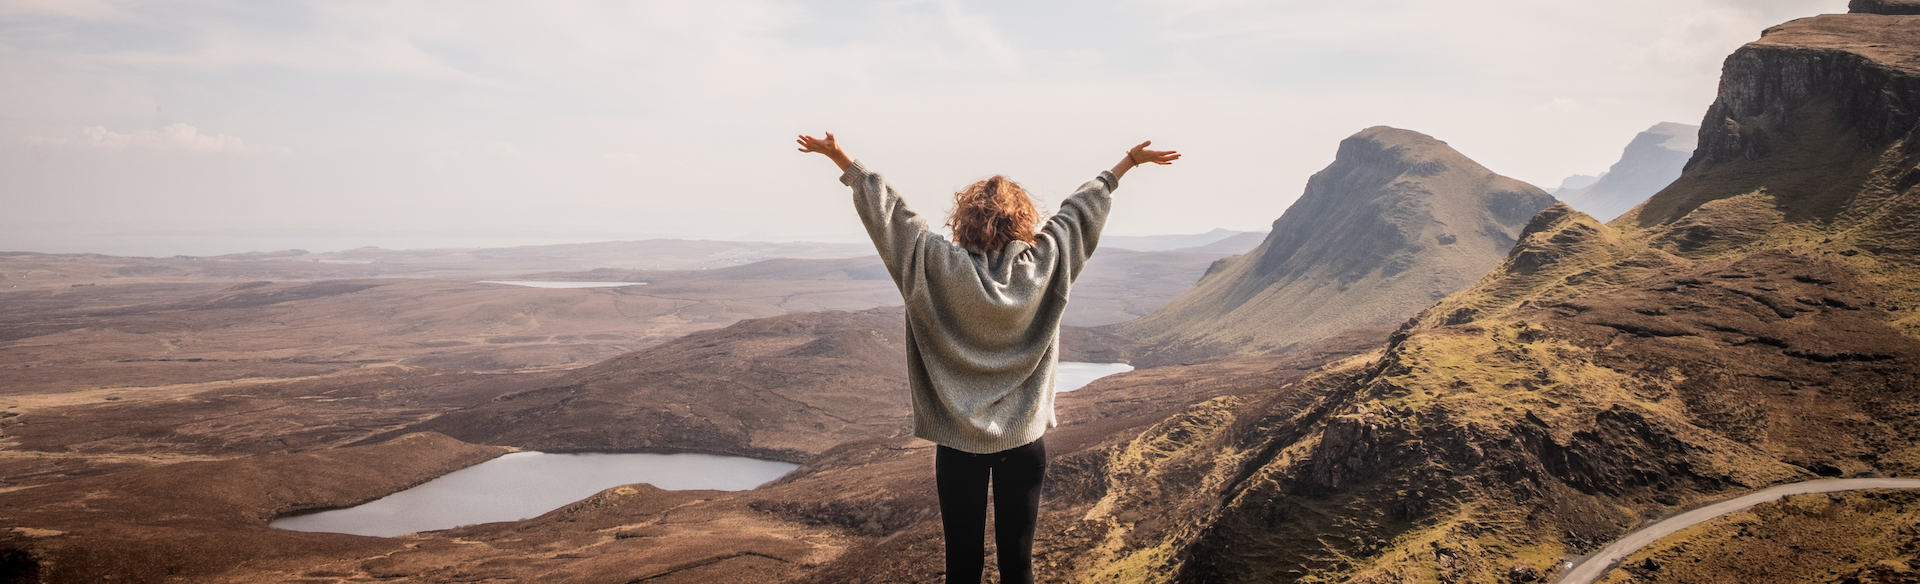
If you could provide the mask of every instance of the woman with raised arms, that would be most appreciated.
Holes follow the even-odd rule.
[[[1129,149],[1122,160],[1080,187],[1045,224],[1025,189],[1003,176],[992,176],[955,193],[951,241],[932,231],[881,177],[847,156],[831,132],[823,138],[799,136],[800,151],[824,154],[843,171],[840,181],[852,188],[855,208],[905,301],[908,366],[915,435],[936,443],[935,471],[946,551],[947,583],[979,584],[984,566],[984,535],[988,492],[993,495],[999,568],[1002,584],[1033,583],[1031,555],[1046,459],[1042,434],[1057,424],[1053,409],[1059,328],[1072,283],[1094,251],[1120,178],[1140,163],[1169,164],[1181,157],[1177,152],[1147,150],[1148,141]]]

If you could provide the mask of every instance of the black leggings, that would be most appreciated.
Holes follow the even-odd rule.
[[[1001,584],[1031,584],[1034,580],[1032,568],[1032,552],[1042,484],[1047,462],[1043,441],[1037,439],[1030,444],[991,454],[973,454],[941,446],[937,450],[935,467],[946,551],[946,580],[948,584],[980,584],[984,565],[984,537],[989,481],[992,488],[998,564]]]

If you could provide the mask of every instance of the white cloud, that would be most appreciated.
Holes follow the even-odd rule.
[[[111,2],[100,0],[10,0],[6,2],[0,2],[0,15],[47,15],[72,18],[94,19],[126,17],[127,13]]]
[[[939,0],[938,5],[950,32],[959,40],[1002,70],[1010,72],[1019,71],[1021,58],[1016,48],[1006,40],[985,15],[965,10],[958,0]]]
[[[92,126],[81,129],[76,137],[50,138],[38,136],[27,136],[24,140],[29,149],[43,159],[55,151],[63,149],[116,150],[140,149],[197,151],[202,152],[291,152],[288,148],[251,146],[237,136],[201,133],[196,127],[183,123],[174,123],[152,130],[125,133],[112,131],[103,126]]]
[[[481,85],[496,85],[497,81],[454,67],[420,47],[408,23],[389,12],[347,9],[347,4],[324,3],[315,6],[310,27],[290,30],[262,29],[242,23],[218,22],[193,23],[193,47],[183,50],[176,48],[112,51],[101,56],[105,61],[137,67],[163,67],[206,70],[217,70],[256,66],[360,76],[389,76],[456,81]]]

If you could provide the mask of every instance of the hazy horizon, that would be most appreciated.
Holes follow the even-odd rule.
[[[1300,193],[1307,177],[1331,161],[1338,141],[1370,125],[1390,125],[1434,135],[1493,170],[1549,189],[1570,175],[1604,172],[1634,135],[1659,122],[1698,123],[1713,97],[1722,59],[1770,25],[1815,13],[1844,11],[1845,0],[1636,0],[1595,5],[1554,5],[1508,0],[1439,5],[1405,2],[1330,5],[1230,1],[1157,4],[968,2],[292,3],[15,0],[0,7],[0,143],[0,189],[9,211],[0,217],[0,250],[201,255],[294,248],[473,247],[658,238],[846,242],[865,240],[830,162],[792,151],[792,135],[834,130],[853,155],[896,182],[915,209],[937,224],[953,187],[1000,172],[1026,184],[1049,206],[1143,138],[1188,154],[1177,166],[1141,170],[1125,180],[1108,230],[1129,236],[1265,229]]]

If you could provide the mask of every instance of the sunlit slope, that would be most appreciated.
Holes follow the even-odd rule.
[[[1494,173],[1432,137],[1411,131],[1375,126],[1341,142],[1334,163],[1311,178],[1303,195],[1274,223],[1272,233],[1252,252],[1219,262],[1190,291],[1159,311],[1118,327],[1120,332],[1153,347],[1140,361],[1144,364],[1285,349],[1359,327],[1396,325],[1446,295],[1467,286],[1501,260],[1528,219],[1554,201],[1538,188]]]

